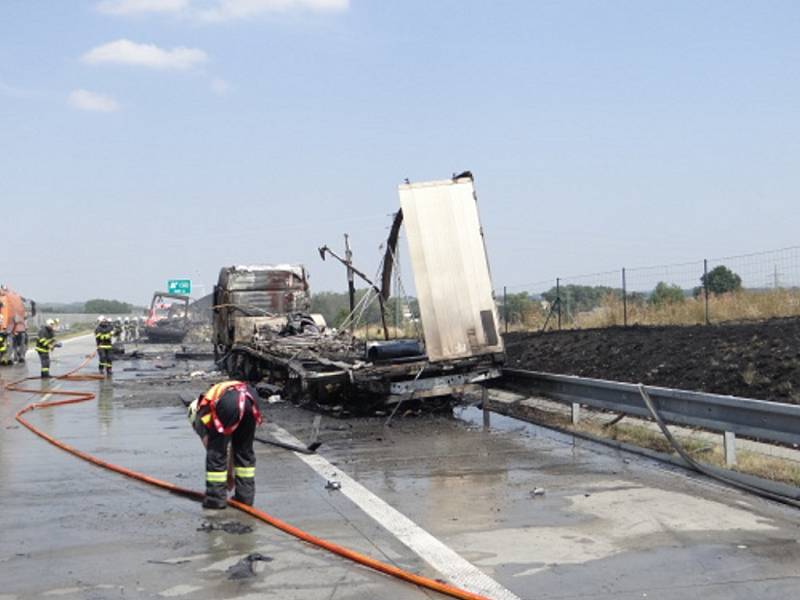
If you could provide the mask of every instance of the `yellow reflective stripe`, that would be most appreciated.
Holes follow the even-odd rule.
[[[216,401],[219,397],[223,395],[227,388],[239,384],[240,382],[236,380],[229,380],[214,385],[204,394],[205,398],[210,401]]]
[[[255,467],[235,467],[234,472],[237,477],[246,478],[255,478]]]
[[[109,345],[99,345],[98,348],[101,349],[113,349],[113,346]]]
[[[227,471],[216,471],[218,472],[210,471],[206,471],[206,481],[210,483],[223,483],[227,482]]]
[[[211,420],[211,415],[210,413],[201,417],[201,422],[205,425],[207,425]]]

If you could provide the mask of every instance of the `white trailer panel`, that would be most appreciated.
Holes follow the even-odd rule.
[[[399,194],[422,320],[428,358],[432,362],[503,352],[503,341],[499,334],[498,318],[473,183],[469,176],[457,179],[399,185]]]

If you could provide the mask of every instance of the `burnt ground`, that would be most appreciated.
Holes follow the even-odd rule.
[[[652,385],[800,404],[800,318],[788,318],[754,322],[705,326],[624,327],[584,330],[570,330],[541,333],[511,333],[506,336],[507,367],[612,380],[643,383]]]

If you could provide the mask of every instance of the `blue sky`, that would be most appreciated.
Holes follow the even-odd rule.
[[[566,275],[778,248],[798,244],[800,173],[800,4],[793,2],[518,2],[331,0],[129,0],[85,1],[5,0],[0,7],[0,197],[6,222],[0,280],[34,298],[57,301],[110,297],[142,303],[170,277],[186,276],[209,288],[222,264],[302,262],[311,270],[314,289],[344,290],[343,272],[316,255],[318,245],[341,246],[341,233],[350,232],[357,262],[369,273],[376,269],[390,214],[399,206],[395,186],[403,180],[442,179],[467,168],[474,172],[495,286],[514,285]]]

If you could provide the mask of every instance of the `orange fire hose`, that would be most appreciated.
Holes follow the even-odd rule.
[[[75,456],[95,465],[182,496],[202,500],[204,496],[202,492],[185,488],[103,460],[67,444],[47,434],[24,419],[23,415],[34,410],[88,401],[95,398],[95,394],[90,392],[32,389],[19,386],[24,381],[40,379],[40,377],[27,377],[8,384],[5,388],[10,391],[42,395],[68,396],[62,400],[30,403],[15,414],[16,420],[32,432],[55,446]],[[229,498],[228,505],[301,540],[317,546],[354,562],[391,576],[452,597],[465,600],[489,600],[485,597],[436,580],[411,573],[310,534],[260,510]],[[74,381],[89,381],[103,379],[103,375],[77,374],[96,354],[92,353],[75,369],[54,378],[59,380]]]

